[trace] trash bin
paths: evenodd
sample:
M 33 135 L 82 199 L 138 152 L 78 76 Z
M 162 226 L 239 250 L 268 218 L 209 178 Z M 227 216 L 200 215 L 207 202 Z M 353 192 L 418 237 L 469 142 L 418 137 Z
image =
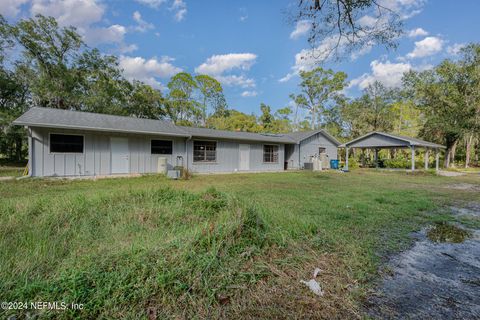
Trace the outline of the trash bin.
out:
M 331 169 L 339 169 L 339 160 L 330 160 L 330 165 Z

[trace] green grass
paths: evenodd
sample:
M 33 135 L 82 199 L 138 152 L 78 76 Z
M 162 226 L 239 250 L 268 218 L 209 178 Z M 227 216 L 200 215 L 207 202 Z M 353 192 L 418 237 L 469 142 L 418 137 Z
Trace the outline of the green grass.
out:
M 409 246 L 411 232 L 429 223 L 454 220 L 444 208 L 453 201 L 480 201 L 480 196 L 475 192 L 445 188 L 450 183 L 480 184 L 477 176 L 438 177 L 429 173 L 415 174 L 358 170 L 347 174 L 305 172 L 195 176 L 189 181 L 171 181 L 159 176 L 132 178 L 92 180 L 60 180 L 32 179 L 0 182 L 0 301 L 58 301 L 81 303 L 85 305 L 83 310 L 54 311 L 40 312 L 41 318 L 145 318 L 149 316 L 198 318 L 267 317 L 274 318 L 309 317 L 321 314 L 325 317 L 352 317 L 359 312 L 363 296 L 377 275 L 377 270 L 384 256 Z M 321 266 L 324 271 L 319 279 L 328 294 L 322 299 L 314 299 L 306 289 L 297 284 L 311 275 L 314 266 Z M 12 311 L 3 311 L 0 315 L 11 315 Z

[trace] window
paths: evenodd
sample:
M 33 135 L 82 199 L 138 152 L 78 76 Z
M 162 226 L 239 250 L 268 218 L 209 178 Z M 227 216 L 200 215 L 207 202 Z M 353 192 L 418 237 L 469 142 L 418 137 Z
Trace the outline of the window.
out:
M 171 155 L 172 153 L 172 145 L 173 145 L 172 141 L 164 140 L 151 140 L 151 154 L 158 154 Z
M 264 145 L 264 151 L 263 158 L 265 163 L 278 163 L 278 146 L 276 145 Z
M 319 148 L 319 154 L 326 153 L 326 148 L 320 147 Z
M 215 162 L 216 160 L 216 142 L 214 141 L 194 141 L 194 148 L 193 161 L 196 162 Z
M 53 134 L 50 134 L 50 153 L 83 153 L 84 145 L 84 137 L 80 135 Z

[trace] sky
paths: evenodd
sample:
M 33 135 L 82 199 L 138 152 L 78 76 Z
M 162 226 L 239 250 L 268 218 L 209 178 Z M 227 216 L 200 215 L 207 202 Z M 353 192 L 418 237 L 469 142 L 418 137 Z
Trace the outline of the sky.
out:
M 237 1 L 213 0 L 140 0 L 131 1 L 73 0 L 0 0 L 0 12 L 10 23 L 39 14 L 56 17 L 60 25 L 74 25 L 90 47 L 97 47 L 104 53 L 117 55 L 124 73 L 128 79 L 137 79 L 164 91 L 170 77 L 181 71 L 197 74 L 210 74 L 222 83 L 229 107 L 248 113 L 259 113 L 259 106 L 262 102 L 271 106 L 274 111 L 291 104 L 289 94 L 298 93 L 299 71 L 312 69 L 316 63 L 306 57 L 312 48 L 308 43 L 309 23 L 291 24 L 286 13 L 297 3 L 291 0 Z M 322 67 L 347 72 L 349 84 L 344 94 L 351 97 L 358 96 L 367 85 L 377 80 L 389 87 L 400 86 L 402 74 L 409 70 L 423 70 L 431 68 L 444 59 L 456 59 L 461 47 L 470 42 L 480 42 L 479 0 L 450 1 L 440 0 L 379 0 L 396 10 L 402 17 L 405 32 L 398 40 L 399 47 L 395 50 L 388 50 L 381 46 L 373 44 L 346 56 L 342 61 L 326 61 Z M 368 16 L 361 20 L 368 24 Z

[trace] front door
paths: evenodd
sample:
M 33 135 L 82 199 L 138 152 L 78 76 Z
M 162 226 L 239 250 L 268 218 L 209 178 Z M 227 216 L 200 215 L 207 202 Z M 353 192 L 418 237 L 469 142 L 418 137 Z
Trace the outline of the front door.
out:
M 248 171 L 249 169 L 249 161 L 250 149 L 250 145 L 248 144 L 240 144 L 239 147 L 239 170 L 242 171 Z
M 111 164 L 112 162 L 111 170 L 112 174 L 122 174 L 129 173 L 129 153 L 128 138 L 115 138 L 111 137 Z

